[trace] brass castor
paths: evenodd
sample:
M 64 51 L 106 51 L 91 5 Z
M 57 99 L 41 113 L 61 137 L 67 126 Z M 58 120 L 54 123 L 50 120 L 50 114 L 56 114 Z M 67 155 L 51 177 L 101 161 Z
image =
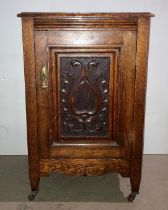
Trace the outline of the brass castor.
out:
M 137 192 L 133 192 L 129 195 L 128 196 L 127 198 L 128 202 L 132 202 L 135 198 L 138 193 Z
M 40 191 L 31 191 L 31 195 L 30 193 L 28 196 L 29 201 L 33 201 L 38 193 Z

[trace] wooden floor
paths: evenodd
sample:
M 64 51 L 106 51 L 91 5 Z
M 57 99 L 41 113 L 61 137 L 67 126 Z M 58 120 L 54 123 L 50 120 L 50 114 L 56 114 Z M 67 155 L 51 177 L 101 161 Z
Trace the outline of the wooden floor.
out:
M 104 178 L 99 178 L 95 181 L 89 180 L 90 185 L 94 185 L 96 181 L 97 182 L 101 182 L 99 191 L 96 195 L 99 199 L 95 200 L 95 198 L 93 195 L 87 199 L 85 185 L 84 183 L 88 184 L 86 180 L 81 186 L 82 179 L 77 182 L 73 178 L 71 181 L 75 186 L 75 182 L 78 183 L 78 190 L 75 194 L 71 186 L 73 197 L 69 191 L 69 199 L 54 201 L 50 202 L 46 199 L 47 202 L 42 202 L 43 189 L 47 189 L 46 186 L 53 181 L 54 177 L 51 177 L 45 181 L 41 181 L 41 195 L 39 194 L 36 202 L 28 202 L 21 199 L 13 200 L 10 194 L 5 198 L 3 191 L 7 193 L 11 192 L 15 193 L 22 194 L 21 198 L 25 197 L 24 193 L 27 194 L 28 187 L 24 190 L 25 186 L 20 186 L 16 189 L 12 189 L 12 178 L 14 171 L 17 171 L 19 169 L 14 170 L 14 163 L 11 172 L 11 179 L 9 176 L 7 181 L 8 185 L 3 190 L 2 186 L 5 186 L 1 183 L 4 179 L 5 171 L 2 172 L 2 167 L 4 163 L 3 159 L 0 155 L 0 176 L 1 184 L 0 195 L 3 195 L 3 199 L 0 197 L 0 210 L 14 209 L 19 210 L 32 210 L 36 209 L 45 210 L 85 210 L 127 210 L 168 210 L 168 155 L 145 155 L 143 163 L 143 171 L 141 187 L 140 194 L 133 203 L 128 203 L 125 198 L 129 193 L 130 190 L 129 181 L 127 178 L 118 177 L 114 175 L 108 176 Z M 113 185 L 115 189 L 110 191 L 106 190 L 108 184 L 108 189 L 111 187 L 109 181 L 113 177 Z M 67 188 L 65 183 L 60 195 L 66 194 Z M 113 199 L 109 200 L 109 193 L 112 193 Z M 85 194 L 85 200 L 80 199 L 83 195 L 83 191 Z M 88 191 L 87 190 L 88 194 L 93 190 L 91 186 Z M 18 180 L 20 183 L 25 182 L 26 178 L 23 180 Z M 9 169 L 11 164 L 9 161 L 8 165 Z M 18 193 L 17 190 L 22 189 L 22 191 Z M 114 191 L 116 192 L 116 196 L 113 195 Z M 28 180 L 25 184 L 28 186 Z M 51 190 L 48 186 L 48 192 Z M 75 199 L 73 196 L 76 196 L 76 201 Z M 22 156 L 20 158 L 24 159 Z M 80 187 L 83 186 L 83 189 Z

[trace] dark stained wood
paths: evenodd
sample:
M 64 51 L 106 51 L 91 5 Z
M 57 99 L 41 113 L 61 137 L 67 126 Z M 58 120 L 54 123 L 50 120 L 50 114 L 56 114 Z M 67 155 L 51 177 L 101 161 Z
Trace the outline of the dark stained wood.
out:
M 81 65 L 81 69 L 77 67 L 72 66 L 68 63 L 70 65 L 65 64 L 66 66 L 65 72 L 70 76 L 65 81 L 72 80 L 68 82 L 73 86 L 69 88 L 67 84 L 66 85 L 67 88 L 63 88 L 66 92 L 62 92 L 62 83 L 60 83 L 60 87 L 58 90 L 60 97 L 60 110 L 63 105 L 62 109 L 66 108 L 67 112 L 64 110 L 60 111 L 60 120 L 59 130 L 68 128 L 68 135 L 59 134 L 62 141 L 66 139 L 76 139 L 80 140 L 84 139 L 83 144 L 88 140 L 97 138 L 102 140 L 104 139 L 108 139 L 112 140 L 112 117 L 113 119 L 111 106 L 112 102 L 112 93 L 113 89 L 110 85 L 109 78 L 113 78 L 113 74 L 114 70 L 113 65 L 113 54 L 107 54 L 84 53 L 86 54 L 80 53 L 76 54 L 64 54 L 58 55 L 58 69 L 61 69 L 61 72 L 59 80 L 62 81 L 64 80 L 60 77 L 64 74 L 66 76 L 63 69 L 61 65 L 61 59 L 68 57 L 67 58 L 73 61 L 75 59 L 82 62 Z M 85 111 L 84 115 L 80 111 L 76 116 L 75 108 L 71 102 L 73 100 L 75 104 L 75 96 L 77 100 L 81 97 L 85 97 L 79 102 L 79 109 L 84 109 L 81 107 L 87 107 L 92 109 L 91 102 L 95 109 L 95 113 L 92 114 L 92 110 Z M 81 131 L 75 132 L 69 130 L 68 125 L 72 126 L 73 124 L 75 130 L 81 126 Z M 63 122 L 67 115 L 69 116 L 66 126 L 60 124 L 62 118 Z M 97 61 L 97 66 L 92 66 L 88 67 L 88 63 L 92 61 Z M 84 93 L 86 94 L 80 92 L 81 90 L 81 84 L 84 85 L 83 91 L 88 91 Z M 90 100 L 86 98 L 89 96 L 90 91 Z M 104 59 L 102 64 L 100 59 Z M 107 62 L 107 66 L 105 66 L 105 61 Z M 100 66 L 98 68 L 98 61 Z M 83 115 L 85 119 L 82 119 Z M 72 81 L 74 79 L 75 83 Z M 86 75 L 83 73 L 86 72 Z M 61 114 L 62 111 L 63 117 Z M 72 74 L 72 76 L 69 75 Z M 61 101 L 64 100 L 64 102 Z
M 135 81 L 135 90 L 134 111 L 134 133 L 132 143 L 131 167 L 131 173 L 130 175 L 132 191 L 135 192 L 139 192 L 139 187 L 141 179 L 142 156 L 143 150 L 143 137 L 145 110 L 145 97 L 146 93 L 147 73 L 148 55 L 149 37 L 150 23 L 150 19 L 146 18 L 139 18 L 138 25 L 137 46 L 136 70 Z
M 87 56 L 88 57 L 79 54 L 78 56 L 68 56 L 70 55 L 60 57 L 60 96 L 61 124 L 60 128 L 62 137 L 79 137 L 83 137 L 88 138 L 91 136 L 106 137 L 109 133 L 109 117 L 112 118 L 109 114 L 109 88 L 110 66 L 110 57 L 96 57 L 91 54 Z M 113 75 L 110 76 L 113 77 Z
M 35 62 L 34 41 L 33 23 L 33 19 L 30 17 L 24 17 L 22 21 L 23 25 L 22 24 L 23 38 L 24 58 L 24 62 L 25 84 L 26 104 L 27 126 L 27 138 L 28 148 L 29 172 L 29 176 L 31 187 L 33 191 L 37 191 L 38 190 L 39 182 L 39 152 L 38 147 L 37 126 L 37 108 L 36 97 L 36 93 Z
M 153 17 L 154 15 L 154 14 L 147 12 L 128 12 L 109 13 L 65 13 L 61 12 L 59 13 L 55 13 L 49 12 L 51 13 L 43 12 L 23 12 L 19 14 L 16 16 L 21 17 L 26 17 L 24 16 L 31 17 L 38 17 L 45 18 L 56 17 L 57 18 L 61 17 L 67 19 L 65 18 L 72 17 L 80 18 L 83 17 L 89 17 L 93 19 L 96 18 L 96 19 L 99 18 L 101 19 L 106 18 L 126 18 L 131 18 L 138 17 L 136 18 L 143 17 Z
M 60 78 L 59 69 L 62 69 L 61 72 L 63 72 L 63 69 L 60 66 L 59 62 L 62 57 L 70 56 L 68 57 L 72 59 L 73 59 L 73 57 L 77 56 L 77 55 L 81 57 L 82 55 L 85 59 L 87 56 L 87 58 L 95 56 L 99 56 L 101 58 L 108 56 L 107 58 L 110 58 L 111 61 L 115 58 L 117 49 L 111 49 L 110 53 L 98 53 L 99 52 L 103 52 L 102 49 L 95 49 L 96 53 L 86 53 L 86 52 L 94 49 L 85 49 L 85 54 L 81 53 L 73 54 L 75 53 L 77 49 L 55 49 L 55 47 L 51 47 L 51 53 L 52 55 L 50 60 L 52 60 L 51 64 L 52 74 L 56 72 L 58 72 L 58 76 L 57 81 L 54 80 L 52 87 L 54 87 L 53 90 L 53 95 L 52 99 L 54 99 L 51 107 L 52 113 L 55 112 L 55 114 L 53 114 L 53 120 L 51 119 L 52 123 L 54 119 L 58 118 L 58 120 L 55 120 L 55 125 L 53 124 L 52 133 L 53 131 L 54 133 L 52 136 L 54 142 L 62 142 L 66 139 L 64 142 L 68 143 L 67 139 L 71 139 L 69 143 L 72 143 L 74 138 L 74 140 L 77 139 L 79 140 L 75 142 L 78 144 L 79 142 L 84 144 L 88 138 L 89 140 L 88 144 L 89 143 L 91 139 L 95 139 L 94 135 L 86 137 L 86 135 L 84 136 L 81 135 L 78 137 L 74 135 L 72 136 L 63 136 L 60 134 L 62 126 L 61 125 L 61 112 L 59 107 L 59 103 L 64 103 L 64 105 L 68 106 L 67 100 L 66 98 L 61 98 L 60 95 L 64 97 L 66 96 L 65 93 L 60 93 L 61 90 L 60 85 L 54 85 L 60 83 L 58 82 L 63 80 Z M 103 139 L 107 139 L 113 140 L 112 137 L 112 117 L 113 119 L 111 106 L 112 102 L 112 95 L 113 95 L 112 91 L 113 87 L 109 87 L 109 102 L 107 101 L 110 104 L 109 109 L 109 118 L 107 122 L 109 129 L 109 133 L 108 135 L 103 137 L 98 135 L 97 134 L 96 139 L 101 139 L 101 143 Z M 111 63 L 110 67 L 110 71 L 111 79 L 109 79 L 109 84 L 113 84 L 114 83 L 110 81 L 113 77 L 114 66 L 113 62 L 110 62 Z M 69 89 L 69 93 L 70 92 L 74 89 L 68 87 L 63 90 L 65 91 Z M 66 69 L 68 75 L 69 73 L 69 68 L 72 67 L 67 66 Z M 71 51 L 71 56 L 67 53 Z M 77 85 L 75 81 L 74 86 Z M 67 97 L 70 96 L 68 92 Z M 55 109 L 55 104 L 57 107 L 57 109 Z M 115 110 L 115 108 L 113 105 L 113 110 Z M 64 100 L 63 101 L 65 102 L 58 102 L 60 101 Z M 59 63 L 56 66 L 55 63 Z M 56 76 L 52 76 L 53 79 Z M 70 107 L 66 107 L 67 110 Z M 77 50 L 80 51 L 80 48 Z M 66 86 L 68 85 L 66 82 Z M 69 111 L 71 112 L 71 108 Z M 84 139 L 83 141 L 82 143 L 82 139 Z M 73 69 L 76 70 L 77 72 L 77 69 Z M 62 113 L 64 113 L 63 110 Z M 54 131 L 58 130 L 55 132 Z
M 48 175 L 52 173 L 57 172 L 73 175 L 101 175 L 108 173 L 117 172 L 124 176 L 130 177 L 132 194 L 128 198 L 129 202 L 134 199 L 139 190 L 141 175 L 143 144 L 143 134 L 145 111 L 145 99 L 148 53 L 150 19 L 153 15 L 150 13 L 90 13 L 86 14 L 78 13 L 22 13 L 17 16 L 22 17 L 23 25 L 24 64 L 25 72 L 26 96 L 27 123 L 29 162 L 29 172 L 32 191 L 37 191 L 39 182 L 39 177 Z

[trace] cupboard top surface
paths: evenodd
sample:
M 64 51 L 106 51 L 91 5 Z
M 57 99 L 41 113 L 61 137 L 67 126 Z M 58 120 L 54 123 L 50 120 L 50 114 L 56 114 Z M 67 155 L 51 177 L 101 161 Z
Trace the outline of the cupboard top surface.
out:
M 55 17 L 66 18 L 71 17 L 77 18 L 86 17 L 95 18 L 93 17 L 108 18 L 129 18 L 146 17 L 153 17 L 154 15 L 154 14 L 147 12 L 133 12 L 135 13 L 130 12 L 126 13 L 127 12 L 117 13 L 55 13 L 37 12 L 23 12 L 16 15 L 19 17 L 38 17 L 42 18 Z

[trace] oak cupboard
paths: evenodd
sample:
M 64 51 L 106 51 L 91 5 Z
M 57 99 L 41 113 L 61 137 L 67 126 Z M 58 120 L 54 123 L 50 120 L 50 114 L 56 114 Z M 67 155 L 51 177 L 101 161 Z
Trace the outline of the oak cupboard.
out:
M 128 197 L 128 201 L 133 201 L 135 197 L 139 192 L 141 177 L 145 100 L 148 55 L 148 51 L 150 20 L 153 15 L 150 13 L 90 13 L 86 14 L 76 13 L 22 13 L 17 16 L 22 18 L 24 61 L 26 100 L 27 124 L 27 134 L 29 165 L 29 175 L 32 192 L 29 196 L 29 200 L 33 200 L 38 191 L 40 178 L 42 176 L 47 176 L 54 172 L 59 172 L 71 175 L 102 175 L 108 173 L 116 172 L 126 177 L 130 177 L 131 187 L 131 193 Z

